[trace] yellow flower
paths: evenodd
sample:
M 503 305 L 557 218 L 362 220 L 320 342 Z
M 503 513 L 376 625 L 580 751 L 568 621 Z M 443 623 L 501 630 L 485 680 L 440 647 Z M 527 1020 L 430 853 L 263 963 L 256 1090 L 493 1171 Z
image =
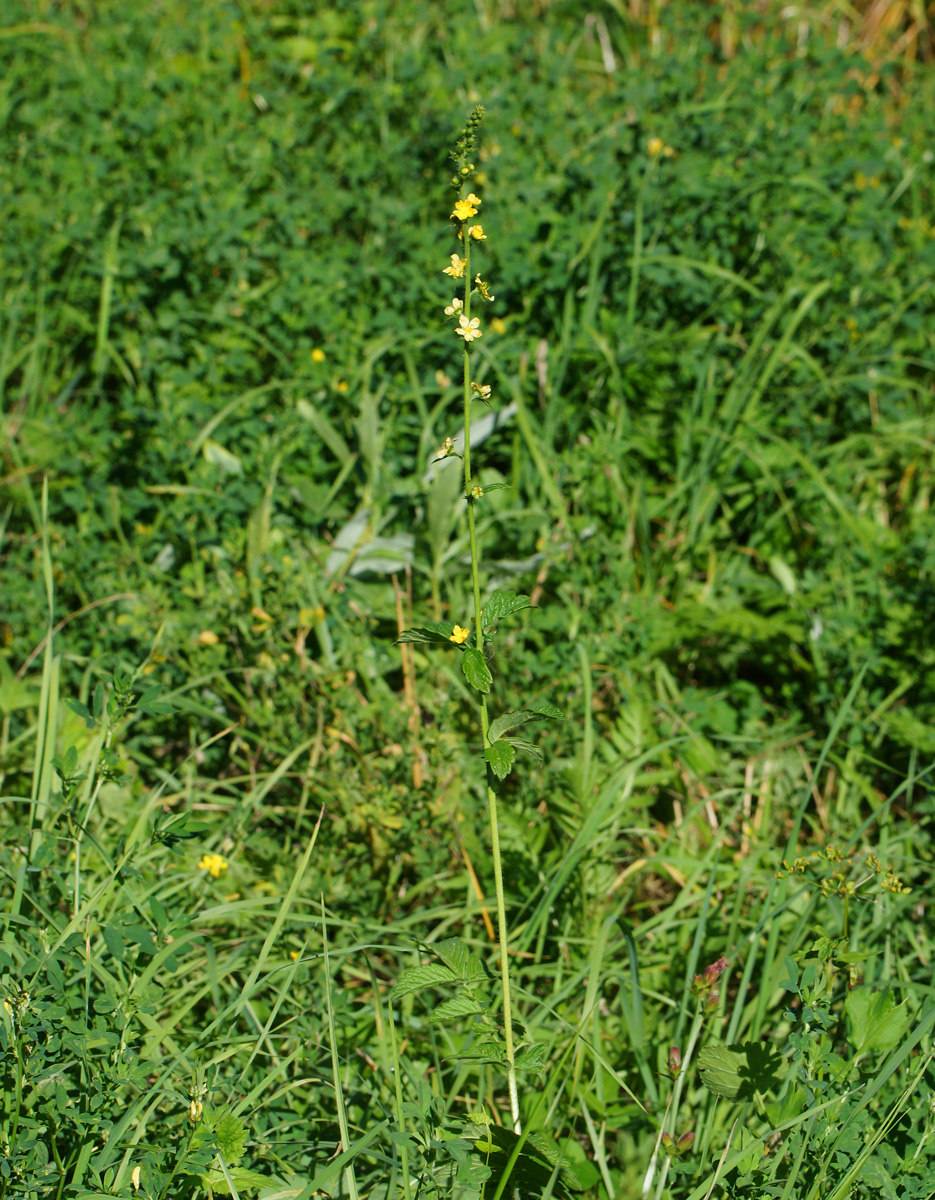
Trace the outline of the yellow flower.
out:
M 290 951 L 290 956 L 293 961 L 297 961 L 299 959 L 301 952 L 296 950 L 292 950 L 294 951 Z
M 345 380 L 341 380 L 336 383 L 336 390 L 341 393 L 345 393 L 348 389 L 348 384 Z
M 665 145 L 662 152 L 664 157 L 670 158 L 675 157 L 676 151 L 673 147 L 669 145 Z
M 487 240 L 487 235 L 485 234 L 481 225 L 476 224 L 469 227 L 469 233 L 474 240 Z
M 657 137 L 651 137 L 647 144 L 647 152 L 652 157 L 656 157 L 663 152 L 665 144 L 661 138 Z
M 451 254 L 451 265 L 443 270 L 445 273 L 456 279 L 462 278 L 464 274 L 464 269 L 468 260 L 460 258 L 457 254 Z
M 206 646 L 216 645 L 220 640 L 217 634 L 209 630 L 205 630 L 200 632 L 196 640 L 199 645 Z
M 470 633 L 470 629 L 455 625 L 449 639 L 453 642 L 460 645 L 466 642 Z
M 203 856 L 197 865 L 199 870 L 203 870 L 209 873 L 214 879 L 218 879 L 221 875 L 228 867 L 228 863 L 221 855 L 213 853 L 208 853 Z
M 459 327 L 454 331 L 457 335 L 463 337 L 465 342 L 469 343 L 473 340 L 482 336 L 482 332 L 479 327 L 480 323 L 479 319 L 475 317 L 469 321 L 463 314 L 459 318 Z
M 454 443 L 452 437 L 446 437 L 444 441 L 437 451 L 436 454 L 436 459 L 442 459 L 447 457 L 452 451 L 454 447 Z
M 480 203 L 479 199 L 472 193 L 467 199 L 456 201 L 454 209 L 450 215 L 452 219 L 463 221 L 473 216 L 477 213 L 477 208 L 473 202 Z
M 323 350 L 317 347 L 311 351 L 311 357 L 314 362 L 319 363 L 323 362 L 326 356 Z
M 189 1119 L 192 1124 L 196 1124 L 201 1118 L 203 1110 L 203 1105 L 201 1101 L 192 1099 L 190 1104 Z
M 456 297 L 452 299 L 451 304 L 445 307 L 444 311 L 447 316 L 451 316 L 461 311 L 463 307 L 463 302 L 458 298 Z
M 495 317 L 491 322 L 491 327 L 495 333 L 501 334 L 506 332 L 507 326 L 505 321 L 499 317 Z
M 483 400 L 489 400 L 491 396 L 492 390 L 491 385 L 482 385 L 472 382 L 471 385 L 471 390 Z
M 471 495 L 474 499 L 478 499 L 482 497 L 483 493 L 483 487 L 479 485 L 475 485 L 472 489 Z
M 135 1191 L 138 1191 L 140 1186 L 141 1168 L 138 1164 L 131 1173 L 131 1182 Z

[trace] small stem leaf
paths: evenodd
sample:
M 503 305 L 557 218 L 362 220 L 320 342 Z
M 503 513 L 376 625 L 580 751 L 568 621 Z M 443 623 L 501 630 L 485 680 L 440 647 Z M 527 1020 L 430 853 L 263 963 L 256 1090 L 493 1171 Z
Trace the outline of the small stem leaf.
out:
M 392 990 L 394 998 L 417 992 L 429 987 L 440 984 L 450 984 L 458 981 L 453 971 L 447 965 L 436 963 L 412 968 L 402 972 Z
M 485 749 L 485 758 L 498 779 L 502 780 L 510 773 L 515 757 L 515 748 L 506 741 L 498 740 Z
M 531 606 L 529 596 L 510 591 L 504 592 L 495 591 L 489 598 L 484 608 L 482 619 L 485 632 L 502 619 Z
M 492 743 L 501 737 L 509 730 L 529 722 L 539 720 L 564 720 L 564 714 L 556 707 L 545 705 L 539 705 L 530 709 L 518 710 L 505 713 L 491 722 L 489 730 L 489 738 Z
M 492 676 L 482 653 L 475 646 L 465 650 L 462 656 L 462 670 L 466 680 L 472 688 L 483 693 L 489 693 L 492 682 Z
M 410 629 L 402 632 L 396 640 L 396 644 L 403 643 L 427 643 L 452 647 L 456 644 L 450 640 L 454 629 L 454 624 L 446 622 L 431 622 L 424 626 Z
M 515 737 L 504 738 L 503 741 L 531 756 L 539 762 L 544 761 L 544 756 L 542 750 L 534 743 L 526 739 Z
M 463 993 L 439 1004 L 432 1012 L 429 1017 L 430 1024 L 445 1024 L 456 1018 L 480 1014 L 483 1010 L 480 1004 L 468 994 Z
M 466 945 L 459 937 L 453 937 L 443 941 L 432 947 L 433 951 L 461 982 L 470 983 L 477 980 L 485 980 L 487 976 L 482 962 Z

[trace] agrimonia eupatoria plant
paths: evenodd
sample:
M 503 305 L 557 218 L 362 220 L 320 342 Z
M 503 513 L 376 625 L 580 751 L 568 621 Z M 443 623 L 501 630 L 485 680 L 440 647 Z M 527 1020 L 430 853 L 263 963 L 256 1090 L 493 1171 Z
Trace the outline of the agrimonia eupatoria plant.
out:
M 514 732 L 530 722 L 563 718 L 557 708 L 540 704 L 490 718 L 488 703 L 493 681 L 489 663 L 498 624 L 530 606 L 529 597 L 510 591 L 494 591 L 482 606 L 476 511 L 486 492 L 473 475 L 471 453 L 471 418 L 473 401 L 491 403 L 492 388 L 472 378 L 472 347 L 485 334 L 476 309 L 495 298 L 473 259 L 488 238 L 478 214 L 483 200 L 471 189 L 478 130 L 484 116 L 483 106 L 475 107 L 451 153 L 456 168 L 450 184 L 457 195 L 450 216 L 458 245 L 443 273 L 456 285 L 456 294 L 443 309 L 463 347 L 463 444 L 458 449 L 455 438 L 446 436 L 437 457 L 459 456 L 463 461 L 465 498 L 469 536 L 474 607 L 473 626 L 438 621 L 403 632 L 398 641 L 422 643 L 459 651 L 463 676 L 477 699 L 482 736 L 497 911 L 497 934 L 502 995 L 502 1052 L 491 1046 L 489 1052 L 503 1063 L 507 1076 L 514 1132 L 520 1133 L 520 1113 L 516 1078 L 517 1068 L 540 1066 L 534 1047 L 518 1049 L 514 1036 L 508 955 L 508 931 L 498 824 L 499 785 L 512 770 L 517 749 L 538 756 L 538 748 Z M 396 988 L 411 991 L 419 980 L 406 971 Z M 427 979 L 420 986 L 449 981 L 446 977 Z M 449 982 L 463 982 L 455 972 Z

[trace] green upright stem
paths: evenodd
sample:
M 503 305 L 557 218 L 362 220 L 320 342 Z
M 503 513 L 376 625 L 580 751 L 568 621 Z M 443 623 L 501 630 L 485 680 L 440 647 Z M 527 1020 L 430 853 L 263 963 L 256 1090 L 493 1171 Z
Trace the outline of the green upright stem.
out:
M 485 760 L 487 794 L 497 911 L 499 953 L 502 988 L 504 1035 L 510 1104 L 514 1130 L 519 1135 L 521 1127 L 515 1065 L 508 955 L 508 930 L 504 894 L 497 805 L 498 800 L 491 769 Z M 480 594 L 479 565 L 470 453 L 471 407 L 472 399 L 469 345 L 465 341 L 464 354 L 464 445 L 463 456 L 466 500 L 467 504 L 475 615 L 474 624 L 475 646 L 482 654 L 484 645 Z M 465 276 L 464 293 L 464 316 L 470 322 L 471 281 L 470 264 L 470 236 L 466 226 L 462 226 L 464 239 Z M 480 694 L 480 706 L 483 748 L 485 752 L 489 745 L 489 720 L 486 697 Z

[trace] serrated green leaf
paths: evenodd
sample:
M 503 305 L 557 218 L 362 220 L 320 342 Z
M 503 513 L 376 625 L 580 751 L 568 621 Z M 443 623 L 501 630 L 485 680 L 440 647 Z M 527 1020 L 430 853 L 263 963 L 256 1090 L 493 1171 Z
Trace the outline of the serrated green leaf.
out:
M 481 961 L 465 944 L 459 937 L 453 937 L 436 944 L 432 948 L 444 965 L 448 967 L 461 982 L 468 982 L 486 978 L 486 973 Z
M 529 596 L 510 591 L 502 592 L 497 591 L 490 596 L 483 610 L 482 616 L 483 628 L 487 630 L 504 618 L 531 606 Z
M 443 622 L 432 622 L 420 627 L 412 628 L 401 633 L 396 640 L 396 644 L 403 643 L 426 643 L 438 645 L 445 645 L 452 648 L 457 644 L 450 640 L 454 629 L 453 623 Z
M 526 709 L 509 712 L 502 714 L 491 723 L 489 730 L 490 741 L 494 742 L 510 729 L 515 728 L 532 721 L 547 720 L 564 720 L 564 714 L 558 709 L 552 706 L 542 705 Z
M 503 780 L 511 771 L 515 757 L 515 748 L 505 740 L 498 740 L 485 749 L 485 759 L 499 780 Z
M 247 1131 L 242 1121 L 231 1113 L 226 1113 L 215 1123 L 215 1131 L 218 1147 L 226 1162 L 232 1167 L 242 1156 L 247 1142 Z
M 395 998 L 420 991 L 432 986 L 457 982 L 457 977 L 451 969 L 444 964 L 434 963 L 411 968 L 402 972 L 392 990 Z
M 454 1056 L 460 1060 L 467 1060 L 475 1062 L 496 1064 L 505 1062 L 505 1048 L 498 1042 L 485 1039 L 461 1050 Z
M 526 739 L 515 737 L 508 737 L 501 740 L 531 756 L 539 762 L 543 761 L 544 757 L 543 753 L 539 746 L 532 742 Z
M 482 653 L 476 648 L 472 647 L 465 650 L 462 656 L 462 670 L 465 678 L 469 685 L 476 690 L 483 693 L 489 693 L 492 682 L 492 676 Z
M 540 1073 L 545 1069 L 547 1058 L 547 1047 L 541 1043 L 536 1043 L 523 1047 L 516 1053 L 514 1061 L 516 1070 Z
M 432 1012 L 429 1017 L 430 1022 L 434 1024 L 444 1024 L 457 1018 L 480 1014 L 483 1010 L 476 1000 L 466 993 L 462 993 L 448 1000 L 441 1002 Z

